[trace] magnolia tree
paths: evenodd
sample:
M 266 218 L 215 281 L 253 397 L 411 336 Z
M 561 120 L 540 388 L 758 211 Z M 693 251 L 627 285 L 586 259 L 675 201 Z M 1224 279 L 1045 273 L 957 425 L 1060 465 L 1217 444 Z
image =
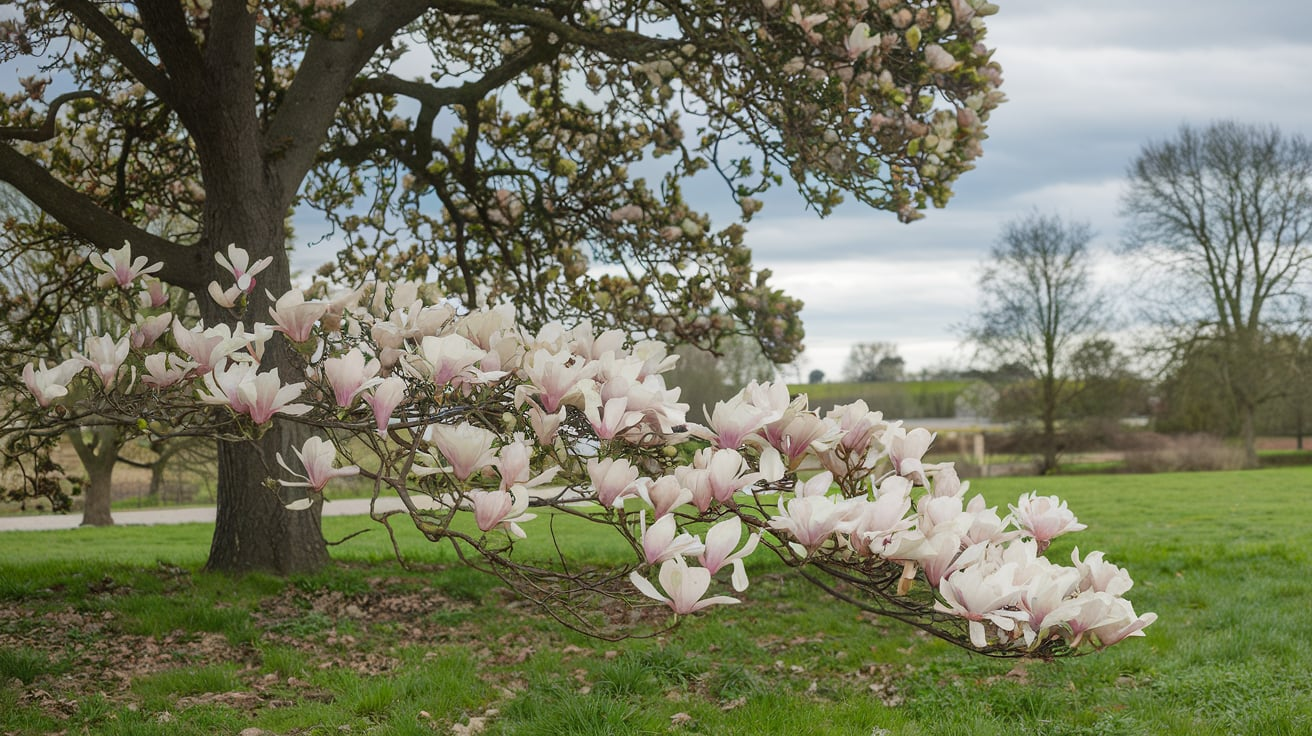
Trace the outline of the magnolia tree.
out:
M 464 309 L 413 283 L 379 284 L 330 299 L 308 299 L 299 289 L 270 297 L 269 321 L 206 326 L 158 308 L 138 310 L 128 334 L 93 337 L 84 351 L 58 363 L 25 366 L 26 413 L 11 420 L 12 433 L 25 437 L 58 431 L 66 423 L 119 425 L 153 437 L 213 432 L 237 440 L 260 434 L 276 416 L 313 427 L 329 439 L 312 436 L 287 456 L 257 457 L 271 496 L 292 488 L 309 490 L 306 498 L 281 497 L 291 511 L 308 512 L 334 478 L 360 475 L 372 482 L 375 498 L 395 494 L 405 511 L 373 513 L 387 525 L 399 514 L 433 542 L 450 544 L 464 562 L 497 575 L 563 622 L 597 636 L 636 634 L 631 617 L 615 614 L 634 604 L 665 605 L 677 617 L 740 601 L 723 587 L 741 592 L 750 585 L 743 559 L 767 550 L 817 586 L 862 608 L 910 623 L 958 644 L 987 654 L 1053 656 L 1100 648 L 1140 634 L 1156 615 L 1138 615 L 1125 597 L 1132 579 L 1098 552 L 1073 552 L 1069 567 L 1042 556 L 1055 536 L 1085 528 L 1058 498 L 1025 494 L 1004 514 L 969 492 L 950 464 L 923 461 L 934 435 L 890 421 L 860 401 L 819 414 L 779 383 L 750 383 L 729 400 L 715 404 L 705 425 L 686 423 L 678 389 L 668 387 L 662 376 L 675 362 L 660 341 L 628 342 L 622 332 L 551 323 L 535 331 L 520 327 L 510 306 Z M 623 537 L 633 551 L 629 561 L 610 568 L 525 559 L 513 553 L 517 539 L 558 533 L 564 516 Z M 219 261 L 232 278 L 211 284 L 212 297 L 240 311 L 262 265 L 232 246 Z M 123 291 L 125 308 L 152 303 L 128 294 L 153 267 L 125 246 L 94 262 Z M 291 383 L 261 365 L 265 347 L 276 332 L 293 344 L 303 378 Z M 824 469 L 807 478 L 799 471 L 813 464 Z
M 998 9 L 983 0 L 717 0 L 511 3 L 480 0 L 183 0 L 138 3 L 17 0 L 0 13 L 0 63 L 19 72 L 0 105 L 0 176 L 49 217 L 35 233 L 6 221 L 0 251 L 62 244 L 42 294 L 74 295 L 86 244 L 103 254 L 126 241 L 163 267 L 156 275 L 197 295 L 220 273 L 214 257 L 235 241 L 266 266 L 246 301 L 259 316 L 291 285 L 286 221 L 294 207 L 317 207 L 346 242 L 337 270 L 352 282 L 407 277 L 435 282 L 465 304 L 509 303 L 524 326 L 588 319 L 638 334 L 710 346 L 728 331 L 753 334 L 776 362 L 786 362 L 801 346 L 800 304 L 772 286 L 768 272 L 753 265 L 741 221 L 715 223 L 684 196 L 685 186 L 722 186 L 746 220 L 762 206 L 761 192 L 788 179 L 818 212 L 826 213 L 845 197 L 911 220 L 949 198 L 954 181 L 979 157 L 989 114 L 1001 101 L 1001 72 L 985 42 L 985 17 Z M 218 450 L 218 516 L 209 564 L 212 569 L 306 571 L 328 560 L 314 514 L 292 515 L 266 501 L 240 442 Z M 297 424 L 277 420 L 258 438 L 259 451 L 273 457 L 305 442 Z M 292 383 L 296 359 L 282 337 L 269 341 L 262 365 Z M 237 319 L 220 302 L 201 300 L 206 325 L 238 330 Z M 67 304 L 45 298 L 36 308 Z

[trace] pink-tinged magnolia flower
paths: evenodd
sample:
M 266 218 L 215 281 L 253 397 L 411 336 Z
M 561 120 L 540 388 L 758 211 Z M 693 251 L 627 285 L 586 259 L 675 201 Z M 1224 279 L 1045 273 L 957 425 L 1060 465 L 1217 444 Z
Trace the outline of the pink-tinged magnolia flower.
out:
M 235 285 L 225 289 L 216 281 L 211 281 L 208 285 L 207 291 L 211 298 L 219 305 L 227 309 L 231 309 L 235 307 L 238 301 L 245 294 L 240 288 Z
M 75 354 L 85 367 L 89 367 L 101 380 L 104 388 L 109 389 L 117 377 L 118 371 L 127 357 L 130 348 L 128 336 L 116 341 L 108 335 L 89 338 L 86 343 L 87 355 Z
M 967 505 L 964 514 L 971 522 L 964 532 L 963 543 L 967 545 L 988 542 L 1002 544 L 1021 536 L 1019 531 L 1005 531 L 1008 522 L 998 515 L 996 507 L 986 507 L 985 497 L 976 495 Z
M 798 26 L 805 32 L 809 32 L 815 27 L 827 21 L 828 17 L 827 13 L 818 13 L 807 15 L 803 15 L 800 5 L 794 4 L 790 8 L 789 19 Z
M 707 530 L 705 536 L 705 548 L 698 561 L 713 575 L 729 563 L 734 567 L 731 579 L 734 590 L 741 592 L 748 587 L 748 580 L 742 560 L 754 551 L 759 541 L 759 534 L 754 533 L 750 534 L 740 550 L 734 551 L 742 537 L 742 520 L 737 516 L 732 516 L 727 519 L 714 525 Z
M 819 496 L 823 496 L 827 494 L 833 485 L 833 474 L 828 471 L 823 471 L 805 481 L 799 480 L 795 482 L 793 491 L 797 497 Z
M 85 364 L 77 358 L 70 358 L 55 366 L 48 368 L 43 358 L 36 368 L 30 362 L 24 366 L 22 377 L 27 388 L 33 395 L 40 407 L 46 408 L 55 400 L 68 394 L 67 386 L 74 376 L 84 368 Z
M 923 428 L 915 428 L 908 432 L 899 427 L 889 431 L 884 437 L 894 469 L 897 474 L 911 479 L 921 486 L 926 482 L 925 469 L 922 460 L 923 456 L 928 450 L 936 435 Z
M 1067 633 L 1068 645 L 1073 649 L 1080 644 L 1086 633 L 1108 626 L 1116 627 L 1117 622 L 1124 622 L 1125 613 L 1118 602 L 1125 600 L 1104 592 L 1084 591 L 1069 599 L 1066 604 L 1073 608 L 1063 617 Z
M 1077 546 L 1072 552 L 1072 561 L 1079 574 L 1079 589 L 1106 592 L 1118 597 L 1129 591 L 1133 585 L 1133 580 L 1125 570 L 1103 560 L 1104 554 L 1100 551 L 1091 552 L 1081 561 L 1079 557 L 1079 550 Z
M 138 296 L 138 304 L 145 309 L 159 308 L 168 302 L 167 288 L 161 280 L 152 276 L 144 276 L 141 282 L 142 288 Z
M 289 473 L 302 480 L 298 481 L 278 480 L 280 485 L 291 487 L 307 487 L 316 493 L 321 491 L 333 478 L 358 475 L 360 469 L 354 465 L 338 468 L 334 467 L 337 455 L 335 447 L 330 441 L 317 437 L 309 437 L 301 448 L 293 450 L 305 469 L 305 474 L 297 473 L 288 466 L 280 453 L 276 454 L 277 462 Z
M 1036 491 L 1020 496 L 1017 505 L 1009 507 L 1016 526 L 1024 531 L 1037 542 L 1040 554 L 1046 549 L 1051 540 L 1065 533 L 1083 530 L 1087 526 L 1078 522 L 1074 514 L 1067 507 L 1066 503 L 1055 496 L 1038 497 Z
M 395 410 L 405 399 L 406 382 L 399 376 L 393 375 L 384 379 L 374 387 L 372 392 L 364 395 L 363 399 L 372 409 L 378 434 L 385 435 L 390 420 Z
M 1017 621 L 1029 618 L 1025 611 L 1005 610 L 1019 601 L 1022 590 L 1012 582 L 1015 570 L 1008 565 L 990 570 L 984 565 L 974 565 L 957 571 L 943 579 L 938 587 L 943 602 L 936 601 L 934 606 L 936 610 L 967 619 L 971 643 L 978 648 L 985 648 L 988 644 L 984 621 L 992 622 L 999 630 L 1010 632 L 1015 630 Z
M 771 517 L 768 528 L 789 533 L 805 551 L 798 553 L 804 556 L 813 552 L 836 534 L 849 532 L 853 524 L 848 519 L 850 508 L 826 495 L 796 497 L 790 501 L 779 500 L 779 515 Z
M 584 412 L 599 440 L 610 440 L 641 423 L 643 419 L 643 413 L 628 410 L 628 397 L 622 396 L 606 400 L 603 406 L 599 398 L 589 392 L 586 396 Z
M 451 471 L 460 481 L 466 481 L 475 473 L 490 465 L 497 457 L 492 448 L 497 435 L 488 430 L 464 422 L 455 426 L 438 424 L 432 426 L 432 441 L 450 464 Z
M 149 259 L 145 256 L 140 256 L 133 260 L 130 242 L 125 242 L 122 248 L 107 251 L 104 255 L 97 252 L 90 253 L 89 260 L 95 268 L 104 272 L 97 280 L 98 286 L 105 287 L 111 286 L 128 287 L 138 276 L 157 272 L 163 268 L 163 263 L 147 264 Z
M 309 340 L 314 326 L 327 311 L 330 305 L 325 302 L 314 301 L 306 302 L 303 293 L 298 289 L 292 289 L 276 299 L 275 307 L 269 307 L 269 314 L 278 326 L 276 330 L 284 333 L 291 342 L 301 343 Z M 273 295 L 266 292 L 269 298 L 273 301 Z
M 1157 614 L 1150 612 L 1139 616 L 1135 614 L 1132 604 L 1126 599 L 1116 598 L 1110 607 L 1103 623 L 1088 630 L 1089 634 L 1096 639 L 1100 648 L 1111 646 L 1131 636 L 1145 636 L 1143 629 L 1157 620 Z
M 527 410 L 530 425 L 539 443 L 548 446 L 552 445 L 555 441 L 560 427 L 566 416 L 566 411 L 562 408 L 553 412 L 548 412 L 536 405 L 530 405 Z
M 594 457 L 587 460 L 587 470 L 599 503 L 605 508 L 620 508 L 623 504 L 623 498 L 638 496 L 637 481 L 640 472 L 629 460 L 621 458 L 609 458 L 599 459 Z
M 486 356 L 487 352 L 466 338 L 456 334 L 438 336 L 425 336 L 422 340 L 417 353 L 407 356 L 406 363 L 411 373 L 438 386 L 451 383 L 457 379 L 467 380 L 472 379 L 481 380 L 479 371 L 475 368 L 476 364 Z
M 648 527 L 645 520 L 645 509 L 640 514 L 640 542 L 642 546 L 646 563 L 652 565 L 685 555 L 697 555 L 702 553 L 706 547 L 696 537 L 688 533 L 678 534 L 674 515 L 666 515 L 661 517 Z
M 139 317 L 137 322 L 131 329 L 129 333 L 132 348 L 142 349 L 153 345 L 157 339 L 167 331 L 172 319 L 172 315 L 169 311 L 154 317 L 143 318 Z
M 810 412 L 798 412 L 787 414 L 783 418 L 765 427 L 761 434 L 769 444 L 779 450 L 789 467 L 793 469 L 806 453 L 814 448 L 818 451 L 826 449 L 839 437 L 840 431 L 836 424 L 827 421 Z
M 183 380 L 198 365 L 194 362 L 186 360 L 173 353 L 154 353 L 145 357 L 144 364 L 146 372 L 141 381 L 146 385 L 157 389 L 171 386 Z
M 209 393 L 200 395 L 202 402 L 230 406 L 236 413 L 247 414 L 255 424 L 263 424 L 271 420 L 275 414 L 298 415 L 308 412 L 312 407 L 306 405 L 289 403 L 300 395 L 305 384 L 299 383 L 283 386 L 276 370 L 257 374 L 254 365 L 232 362 L 226 366 L 215 370 L 203 377 Z
M 630 573 L 630 580 L 639 591 L 652 599 L 666 603 L 677 614 L 691 614 L 712 605 L 723 604 L 737 604 L 740 600 L 726 596 L 718 596 L 702 599 L 711 582 L 711 574 L 707 569 L 689 567 L 682 556 L 667 560 L 662 564 L 659 575 L 660 586 L 665 591 L 664 595 L 651 583 L 636 572 Z
M 227 258 L 221 252 L 215 254 L 215 259 L 218 264 L 233 275 L 237 287 L 242 293 L 251 294 L 255 285 L 254 276 L 268 267 L 272 262 L 272 257 L 266 257 L 251 264 L 247 250 L 237 247 L 234 242 L 227 247 Z
M 1052 567 L 1043 574 L 1034 576 L 1024 585 L 1019 603 L 1020 609 L 1027 613 L 1027 618 L 1022 620 L 1022 634 L 1027 646 L 1047 638 L 1049 631 L 1056 626 L 1064 626 L 1066 620 L 1078 613 L 1078 606 L 1067 599 L 1076 590 L 1079 580 L 1079 573 L 1070 568 Z
M 197 364 L 196 373 L 202 375 L 209 373 L 226 358 L 248 346 L 244 334 L 234 336 L 231 330 L 225 324 L 206 329 L 201 323 L 191 329 L 184 327 L 180 319 L 172 322 L 172 334 L 178 347 Z
M 653 508 L 654 516 L 659 519 L 669 513 L 675 508 L 691 501 L 693 495 L 691 491 L 683 487 L 678 478 L 670 474 L 659 478 L 652 482 L 640 486 L 638 490 L 639 496 Z
M 340 357 L 335 356 L 325 359 L 323 365 L 324 375 L 333 390 L 336 405 L 343 408 L 349 408 L 361 392 L 380 383 L 381 379 L 376 378 L 381 367 L 378 361 L 371 359 L 367 361 L 363 353 L 357 348 L 353 347 Z
M 534 476 L 531 469 L 532 446 L 522 434 L 516 434 L 514 439 L 501 447 L 492 466 L 500 478 L 500 490 L 508 491 L 516 487 L 526 489 L 540 486 L 551 481 L 561 470 L 560 466 L 552 466 Z
M 711 441 L 715 448 L 737 449 L 742 446 L 748 437 L 779 418 L 781 412 L 771 409 L 758 407 L 748 402 L 740 393 L 726 402 L 717 402 L 711 412 L 709 426 L 692 425 L 692 435 Z
M 248 408 L 247 413 L 255 424 L 263 424 L 271 420 L 274 414 L 300 415 L 310 411 L 311 407 L 307 405 L 289 403 L 300 396 L 305 383 L 297 383 L 284 386 L 275 370 L 255 375 L 237 388 L 241 398 Z
M 554 353 L 539 349 L 528 356 L 522 370 L 532 384 L 521 386 L 519 390 L 528 396 L 536 396 L 546 412 L 555 412 L 563 405 L 582 397 L 578 384 L 592 377 L 597 364 L 566 352 Z
M 526 490 L 516 486 L 509 491 L 470 491 L 467 495 L 472 505 L 476 523 L 484 533 L 497 528 L 504 528 L 513 536 L 522 539 L 527 536 L 517 523 L 529 521 L 537 517 L 533 514 L 525 513 L 529 502 L 529 496 Z
M 894 535 L 910 528 L 914 522 L 906 516 L 912 504 L 908 495 L 887 492 L 879 495 L 874 501 L 859 505 L 860 513 L 856 518 L 851 533 L 854 547 L 863 553 L 868 550 L 870 554 L 882 555 L 892 542 Z
M 720 503 L 729 503 L 737 492 L 753 485 L 762 478 L 762 474 L 757 472 L 749 472 L 749 466 L 741 454 L 735 449 L 720 448 L 705 448 L 697 453 L 694 459 L 694 465 L 704 467 L 707 472 L 707 481 L 712 497 Z

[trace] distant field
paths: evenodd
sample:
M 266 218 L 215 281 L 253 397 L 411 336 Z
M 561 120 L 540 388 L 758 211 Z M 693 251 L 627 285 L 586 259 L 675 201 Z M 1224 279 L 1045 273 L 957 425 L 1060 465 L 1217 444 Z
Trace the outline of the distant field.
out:
M 1312 578 L 1312 467 L 1247 472 L 985 479 L 971 485 L 999 505 L 1030 489 L 1063 495 L 1090 530 L 1059 540 L 1048 556 L 1065 561 L 1073 547 L 1105 550 L 1138 581 L 1129 595 L 1139 610 L 1160 613 L 1148 637 L 1081 659 L 1017 664 L 978 657 L 838 604 L 768 560 L 754 562 L 744 604 L 689 618 L 674 634 L 653 641 L 603 642 L 580 637 L 506 595 L 498 580 L 452 565 L 451 555 L 411 534 L 401 534 L 402 551 L 422 568 L 407 573 L 394 562 L 385 535 L 376 530 L 332 548 L 339 567 L 286 582 L 258 575 L 235 579 L 199 573 L 211 531 L 205 525 L 0 534 L 0 733 L 186 734 L 235 733 L 253 726 L 274 734 L 454 734 L 481 717 L 485 734 L 849 734 L 853 736 L 1195 736 L 1301 736 L 1312 732 Z M 615 540 L 584 534 L 569 539 L 566 555 L 602 563 L 623 551 Z M 324 524 L 333 539 L 373 525 L 366 519 L 330 518 Z M 538 520 L 523 554 L 551 554 Z
M 895 418 L 954 417 L 956 399 L 970 385 L 970 381 L 904 381 L 898 382 L 792 384 L 788 388 L 792 394 L 807 393 L 812 408 L 825 408 L 864 399 L 872 410 L 882 411 L 885 416 Z

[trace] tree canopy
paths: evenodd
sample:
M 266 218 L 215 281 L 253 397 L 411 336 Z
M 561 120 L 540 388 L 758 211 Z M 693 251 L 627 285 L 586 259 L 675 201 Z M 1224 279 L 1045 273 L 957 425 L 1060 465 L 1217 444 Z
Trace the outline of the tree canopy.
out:
M 208 325 L 260 319 L 290 285 L 286 221 L 296 207 L 315 207 L 351 244 L 338 261 L 342 279 L 423 277 L 468 306 L 511 301 L 524 325 L 588 318 L 635 333 L 705 344 L 740 328 L 756 335 L 772 360 L 783 363 L 800 347 L 799 303 L 770 286 L 769 272 L 753 267 L 740 222 L 718 228 L 685 200 L 684 187 L 700 171 L 722 179 L 747 218 L 760 206 L 758 195 L 788 177 L 821 215 L 845 196 L 913 220 L 924 207 L 946 203 L 953 180 L 974 165 L 989 113 L 1002 100 L 982 18 L 997 8 L 979 0 L 896 2 L 627 2 L 444 0 L 99 2 L 16 2 L 0 23 L 0 60 L 25 74 L 0 105 L 0 176 L 48 216 L 37 222 L 7 222 L 4 249 L 62 248 L 49 262 L 50 293 L 78 293 L 89 277 L 80 257 L 131 242 L 134 252 L 162 265 L 156 277 L 201 295 L 233 264 L 215 259 L 236 243 L 261 265 L 259 286 L 198 303 Z M 267 458 L 301 443 L 277 422 L 257 442 L 220 445 L 218 519 L 211 568 L 305 570 L 326 561 L 317 524 L 289 517 L 260 488 L 264 474 L 243 464 L 253 450 Z M 275 339 L 262 360 L 292 379 L 288 345 Z

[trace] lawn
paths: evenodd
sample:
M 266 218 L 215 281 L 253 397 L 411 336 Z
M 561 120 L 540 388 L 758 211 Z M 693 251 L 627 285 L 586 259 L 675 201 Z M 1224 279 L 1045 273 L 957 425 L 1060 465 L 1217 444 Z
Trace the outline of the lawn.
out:
M 79 733 L 132 734 L 236 733 L 249 728 L 273 734 L 696 734 L 1009 735 L 1312 734 L 1312 560 L 1312 467 L 1243 472 L 987 479 L 971 486 L 999 504 L 1032 489 L 1063 496 L 1090 529 L 1056 542 L 1048 556 L 1065 560 L 1073 547 L 1105 550 L 1138 581 L 1129 595 L 1138 610 L 1160 613 L 1147 637 L 1077 660 L 1020 663 L 982 658 L 836 603 L 764 559 L 754 565 L 744 605 L 711 609 L 661 639 L 609 643 L 575 635 L 507 594 L 497 581 L 453 565 L 449 556 L 414 535 L 402 536 L 402 548 L 416 569 L 402 570 L 380 530 L 353 538 L 332 549 L 340 564 L 330 571 L 285 581 L 258 575 L 235 579 L 196 572 L 207 552 L 208 528 L 199 525 L 0 534 L 0 734 Z M 582 538 L 568 554 L 599 560 L 622 552 L 613 541 Z M 365 519 L 328 518 L 327 535 L 337 539 L 371 524 Z

